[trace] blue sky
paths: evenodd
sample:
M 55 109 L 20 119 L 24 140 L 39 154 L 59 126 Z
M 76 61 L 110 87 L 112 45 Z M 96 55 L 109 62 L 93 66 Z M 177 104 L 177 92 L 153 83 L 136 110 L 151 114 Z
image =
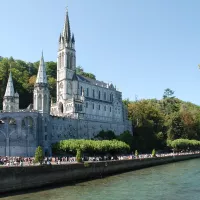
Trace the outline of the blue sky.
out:
M 66 6 L 68 6 L 71 28 L 75 35 L 76 42 L 77 64 L 82 66 L 84 70 L 95 74 L 97 79 L 112 83 L 123 92 L 123 98 L 128 98 L 134 100 L 137 95 L 137 99 L 156 98 L 161 99 L 165 88 L 169 88 L 175 91 L 175 96 L 183 100 L 192 102 L 200 105 L 200 70 L 197 68 L 200 63 L 200 1 L 196 0 L 191 1 L 187 0 L 136 0 L 62 0 L 56 1 L 54 0 L 2 0 L 0 6 L 0 56 L 7 57 L 13 56 L 14 58 L 32 62 L 39 60 L 43 48 L 45 61 L 56 61 L 59 34 L 63 28 Z

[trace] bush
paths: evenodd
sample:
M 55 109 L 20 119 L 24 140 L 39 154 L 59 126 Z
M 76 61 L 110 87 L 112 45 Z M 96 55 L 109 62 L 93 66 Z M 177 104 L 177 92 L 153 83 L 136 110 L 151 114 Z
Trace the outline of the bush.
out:
M 139 155 L 137 150 L 135 150 L 135 156 L 138 157 L 138 155 Z
M 88 162 L 84 162 L 84 166 L 86 167 L 90 167 L 90 164 Z
M 77 163 L 78 162 L 82 162 L 82 153 L 80 149 L 77 149 L 76 158 Z
M 156 152 L 154 148 L 152 151 L 152 157 L 156 157 Z
M 35 159 L 33 160 L 37 163 L 38 161 L 40 164 L 41 165 L 44 158 L 43 150 L 41 146 L 38 146 L 35 152 Z

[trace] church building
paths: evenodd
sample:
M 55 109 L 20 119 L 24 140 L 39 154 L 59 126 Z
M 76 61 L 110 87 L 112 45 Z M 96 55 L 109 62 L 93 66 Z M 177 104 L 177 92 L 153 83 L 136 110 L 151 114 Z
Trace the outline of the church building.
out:
M 76 73 L 76 60 L 75 37 L 70 28 L 68 12 L 66 14 L 63 30 L 59 37 L 59 41 L 57 57 L 57 87 L 56 102 L 52 102 L 49 91 L 44 58 L 42 53 L 39 67 L 33 93 L 33 105 L 23 110 L 19 110 L 19 94 L 15 92 L 12 77 L 12 73 L 10 72 L 6 89 L 3 101 L 3 110 L 0 114 L 0 156 L 33 156 L 37 147 L 42 146 L 46 155 L 52 155 L 51 147 L 52 143 L 72 138 L 77 139 L 83 138 L 87 139 L 91 139 L 102 130 L 112 130 L 117 136 L 127 130 L 132 133 L 132 125 L 127 116 L 127 110 L 122 101 L 122 93 L 116 89 L 113 85 L 105 82 L 92 79 Z

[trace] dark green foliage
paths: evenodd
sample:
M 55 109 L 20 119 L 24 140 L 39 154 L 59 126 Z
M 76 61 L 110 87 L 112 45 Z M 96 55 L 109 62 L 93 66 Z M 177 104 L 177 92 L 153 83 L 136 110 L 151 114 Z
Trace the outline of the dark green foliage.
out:
M 99 132 L 100 133 L 96 135 L 95 138 L 102 140 L 112 140 L 117 138 L 117 137 L 114 132 L 110 130 L 106 131 L 103 130 Z
M 128 107 L 128 111 L 129 117 L 132 121 L 134 129 L 133 136 L 133 149 L 137 149 L 143 152 L 151 152 L 151 150 L 155 148 L 159 150 L 170 150 L 167 144 L 167 140 L 174 140 L 182 138 L 192 140 L 200 140 L 200 107 L 189 102 L 185 102 L 172 96 L 174 93 L 167 90 L 166 94 L 164 99 L 158 100 L 154 99 L 150 99 L 135 101 L 125 101 L 125 103 Z
M 41 165 L 44 158 L 43 150 L 41 146 L 38 146 L 38 147 L 35 152 L 35 156 L 34 160 L 37 164 L 38 161 Z
M 134 140 L 133 142 L 133 137 L 132 133 L 131 135 L 129 131 L 125 131 L 117 137 L 117 139 L 124 142 L 129 145 L 132 150 L 134 146 L 133 147 Z
M 167 88 L 167 90 L 166 88 L 163 95 L 163 99 L 168 98 L 173 98 L 174 97 L 173 94 L 174 96 L 174 91 L 170 90 L 172 89 Z

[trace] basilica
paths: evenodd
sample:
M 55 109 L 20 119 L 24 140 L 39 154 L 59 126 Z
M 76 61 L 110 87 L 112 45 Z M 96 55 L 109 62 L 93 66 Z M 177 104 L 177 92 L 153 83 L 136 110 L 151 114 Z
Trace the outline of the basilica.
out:
M 122 101 L 122 93 L 116 89 L 113 85 L 105 82 L 92 79 L 76 73 L 76 61 L 75 38 L 71 31 L 68 13 L 67 10 L 63 30 L 59 37 L 59 41 L 57 57 L 57 89 L 56 102 L 53 102 L 50 98 L 44 59 L 42 52 L 40 63 L 33 93 L 33 103 L 27 109 L 19 110 L 19 95 L 14 89 L 12 77 L 12 73 L 10 72 L 3 101 L 3 110 L 0 114 L 0 156 L 33 156 L 36 149 L 40 144 L 43 148 L 46 155 L 52 156 L 51 145 L 56 142 L 72 138 L 83 138 L 88 139 L 92 138 L 102 130 L 112 130 L 117 136 L 127 130 L 132 133 L 132 126 L 127 117 L 127 110 Z

